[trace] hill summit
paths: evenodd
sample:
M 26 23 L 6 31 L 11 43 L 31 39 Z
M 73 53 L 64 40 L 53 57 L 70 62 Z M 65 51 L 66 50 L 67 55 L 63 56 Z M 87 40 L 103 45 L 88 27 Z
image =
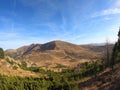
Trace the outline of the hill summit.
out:
M 52 41 L 44 44 L 32 44 L 28 46 L 24 46 L 19 48 L 15 50 L 9 49 L 10 50 L 6 50 L 6 53 L 11 56 L 16 58 L 20 57 L 21 58 L 25 58 L 30 60 L 37 55 L 38 58 L 39 56 L 39 59 L 37 59 L 38 61 L 44 59 L 42 60 L 48 59 L 50 60 L 58 58 L 57 59 L 59 58 L 62 59 L 60 58 L 64 59 L 68 57 L 71 57 L 71 59 L 86 59 L 95 58 L 97 54 L 94 52 L 89 50 L 89 49 L 81 47 L 80 45 L 76 45 L 68 42 L 57 40 L 56 41 Z M 45 59 L 41 58 L 43 57 L 47 57 Z

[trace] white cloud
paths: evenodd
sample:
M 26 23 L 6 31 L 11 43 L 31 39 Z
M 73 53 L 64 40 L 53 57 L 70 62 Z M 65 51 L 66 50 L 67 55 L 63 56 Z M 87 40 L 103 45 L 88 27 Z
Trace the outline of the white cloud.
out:
M 103 10 L 99 12 L 96 12 L 96 13 L 92 15 L 92 17 L 105 16 L 111 15 L 120 14 L 120 8 L 111 8 L 109 9 Z
M 97 43 L 105 43 L 107 38 L 111 44 L 112 43 L 113 43 L 117 41 L 117 36 L 107 36 L 109 37 L 105 36 L 107 37 L 102 37 L 90 38 L 85 40 L 81 40 L 74 43 L 80 44 L 84 44 Z
M 113 8 L 115 9 L 110 9 L 104 10 L 101 12 L 101 16 L 114 14 L 120 14 L 120 9 L 118 8 Z

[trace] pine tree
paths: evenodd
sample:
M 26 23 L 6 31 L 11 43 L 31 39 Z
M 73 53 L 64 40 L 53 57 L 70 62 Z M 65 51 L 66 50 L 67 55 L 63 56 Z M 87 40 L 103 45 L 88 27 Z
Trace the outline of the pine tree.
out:
M 120 39 L 120 28 L 119 26 L 118 38 L 119 41 Z
M 111 59 L 110 66 L 113 68 L 111 69 L 115 68 L 113 67 L 115 63 L 115 60 L 116 54 L 115 54 L 117 43 L 115 43 L 112 53 L 112 57 Z
M 3 59 L 4 59 L 4 52 L 2 48 L 0 48 L 0 58 Z
M 113 69 L 114 64 L 118 62 L 120 62 L 120 28 L 119 26 L 118 39 L 118 40 L 115 44 L 113 49 L 112 56 L 110 64 Z

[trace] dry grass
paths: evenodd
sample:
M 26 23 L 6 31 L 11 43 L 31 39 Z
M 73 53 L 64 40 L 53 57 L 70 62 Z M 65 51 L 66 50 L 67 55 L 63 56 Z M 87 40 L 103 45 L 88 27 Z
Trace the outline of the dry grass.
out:
M 62 60 L 60 61 L 67 60 L 65 61 L 70 60 L 74 62 L 75 61 L 76 63 L 76 60 L 87 59 L 95 59 L 99 57 L 99 53 L 97 53 L 93 51 L 86 48 L 81 47 L 81 46 L 66 42 L 62 41 L 51 41 L 53 42 L 49 42 L 45 44 L 39 45 L 41 44 L 33 44 L 29 46 L 24 46 L 16 50 L 17 52 L 17 54 L 14 53 L 8 50 L 8 51 L 6 51 L 6 53 L 8 52 L 10 55 L 14 55 L 15 58 L 15 54 L 17 58 L 30 60 L 36 62 L 38 62 L 42 60 L 44 61 L 47 60 Z M 24 57 L 21 57 L 22 56 Z
M 120 90 L 120 85 L 119 87 L 120 83 L 120 69 L 119 68 L 120 64 L 118 64 L 116 65 L 114 70 L 109 69 L 109 68 L 105 70 L 101 73 L 99 75 L 98 74 L 96 78 L 94 77 L 89 78 L 84 80 L 84 81 L 79 83 L 79 90 Z
M 16 70 L 14 70 L 12 66 L 5 60 L 4 59 L 0 59 L 0 74 L 7 75 L 17 76 L 28 77 L 30 76 L 35 77 L 39 77 L 42 75 L 34 73 L 29 71 L 23 70 L 19 68 Z

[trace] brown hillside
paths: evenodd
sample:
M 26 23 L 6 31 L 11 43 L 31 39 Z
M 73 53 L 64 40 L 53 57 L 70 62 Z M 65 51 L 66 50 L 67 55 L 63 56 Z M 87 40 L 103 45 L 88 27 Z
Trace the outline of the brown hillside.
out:
M 17 53 L 14 53 L 13 57 L 14 56 L 15 58 L 15 55 L 17 59 L 32 60 L 30 61 L 37 62 L 41 62 L 46 61 L 48 60 L 52 62 L 50 63 L 55 62 L 59 62 L 57 63 L 61 64 L 67 61 L 68 64 L 71 64 L 72 61 L 72 63 L 74 62 L 78 62 L 79 64 L 79 61 L 84 59 L 87 60 L 94 60 L 100 57 L 99 55 L 100 54 L 86 48 L 81 47 L 81 46 L 66 42 L 58 40 L 57 41 L 53 41 L 43 44 L 34 44 L 27 46 L 22 47 L 18 49 L 17 48 Z M 6 52 L 7 54 L 7 51 Z
M 24 70 L 20 68 L 18 66 L 17 63 L 20 63 L 17 61 L 13 61 L 17 64 L 15 65 L 13 65 L 4 59 L 0 59 L 0 72 L 2 75 L 6 75 L 10 76 L 8 75 L 13 76 L 17 76 L 28 77 L 32 76 L 33 77 L 39 77 L 40 75 L 41 74 L 36 74 L 36 73 Z M 19 68 L 15 69 L 14 69 L 14 66 L 17 66 Z
M 41 49 L 40 45 L 41 46 L 40 44 L 31 44 L 31 45 L 27 47 L 29 48 L 26 48 L 22 55 L 26 55 L 31 53 L 34 52 L 35 53 L 36 52 L 40 52 L 40 47 Z
M 33 61 L 33 57 L 35 59 L 36 57 L 37 61 L 42 60 L 53 60 L 57 58 L 59 59 L 63 58 L 62 59 L 68 56 L 72 58 L 70 59 L 95 59 L 97 56 L 97 54 L 92 51 L 89 50 L 85 48 L 81 47 L 78 45 L 72 44 L 67 42 L 61 41 L 51 41 L 53 42 L 49 42 L 45 44 L 39 45 L 41 44 L 36 44 L 32 45 L 29 47 L 27 49 L 23 54 L 23 57 L 27 59 L 32 59 Z
M 29 46 L 23 46 L 19 48 L 15 50 L 16 49 L 9 49 L 5 51 L 5 55 L 6 53 L 7 55 L 16 59 L 16 58 L 21 57 L 26 50 Z
M 22 55 L 29 47 L 30 46 L 23 46 L 17 49 L 18 54 Z

